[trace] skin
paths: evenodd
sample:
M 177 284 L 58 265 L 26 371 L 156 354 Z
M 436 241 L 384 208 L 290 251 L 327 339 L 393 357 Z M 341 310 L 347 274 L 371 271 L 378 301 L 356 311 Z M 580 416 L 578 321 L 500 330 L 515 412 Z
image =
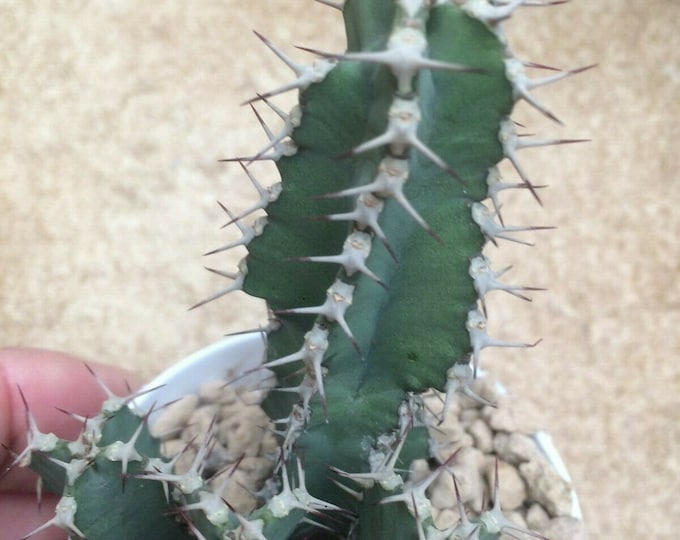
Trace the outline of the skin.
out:
M 27 435 L 26 410 L 18 388 L 22 390 L 30 410 L 42 432 L 52 432 L 62 438 L 71 439 L 76 438 L 82 426 L 75 420 L 55 407 L 84 416 L 92 416 L 97 413 L 105 396 L 104 392 L 86 368 L 83 360 L 61 353 L 38 349 L 0 348 L 0 442 L 17 454 L 25 448 Z M 53 517 L 57 497 L 43 493 L 41 508 L 36 503 L 36 475 L 28 469 L 15 467 L 6 472 L 13 459 L 12 455 L 0 446 L 0 536 L 0 540 L 17 540 Z M 117 395 L 124 396 L 130 393 L 128 385 L 134 388 L 137 384 L 134 376 L 116 367 L 87 362 L 103 382 Z M 52 527 L 33 536 L 31 540 L 64 540 L 66 534 L 57 528 Z

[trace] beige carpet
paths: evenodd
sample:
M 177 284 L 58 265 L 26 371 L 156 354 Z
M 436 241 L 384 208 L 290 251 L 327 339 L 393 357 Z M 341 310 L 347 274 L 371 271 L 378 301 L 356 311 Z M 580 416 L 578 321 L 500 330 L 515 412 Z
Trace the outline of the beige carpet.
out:
M 237 166 L 216 163 L 217 158 L 251 152 L 265 140 L 251 113 L 238 103 L 289 78 L 290 73 L 250 33 L 256 28 L 302 59 L 294 43 L 339 51 L 342 47 L 338 13 L 307 0 L 238 2 L 234 0 L 190 2 L 103 0 L 51 2 L 0 0 L 0 343 L 54 348 L 143 371 L 146 377 L 228 332 L 255 326 L 264 314 L 260 304 L 235 296 L 189 313 L 186 309 L 224 283 L 201 268 L 204 263 L 228 269 L 242 254 L 203 260 L 200 254 L 235 237 L 217 228 L 225 221 L 215 201 L 219 199 L 238 211 L 255 195 Z M 580 493 L 592 539 L 677 538 L 680 525 L 680 301 L 679 196 L 680 4 L 675 0 L 572 2 L 554 9 L 525 8 L 509 32 L 523 58 L 566 68 L 600 62 L 600 68 L 536 93 L 568 126 L 562 129 L 522 106 L 515 118 L 544 137 L 593 138 L 589 144 L 522 152 L 525 165 L 536 183 L 548 183 L 542 209 L 522 193 L 506 198 L 505 222 L 557 224 L 558 231 L 535 234 L 537 248 L 508 245 L 489 253 L 497 261 L 516 262 L 511 275 L 516 283 L 550 287 L 528 304 L 508 298 L 493 298 L 490 322 L 493 335 L 511 339 L 545 339 L 535 350 L 485 353 L 483 365 L 501 373 L 513 393 L 522 393 L 538 404 L 568 463 Z

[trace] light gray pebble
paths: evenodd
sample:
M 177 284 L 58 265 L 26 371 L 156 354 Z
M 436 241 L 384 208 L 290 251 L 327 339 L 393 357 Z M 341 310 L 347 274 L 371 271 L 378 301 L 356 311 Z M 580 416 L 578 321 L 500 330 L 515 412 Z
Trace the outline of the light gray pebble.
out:
M 168 443 L 174 443 L 176 451 L 173 456 L 178 458 L 174 462 L 174 469 L 176 473 L 183 474 L 189 470 L 196 455 L 198 446 L 189 444 L 185 440 L 178 440 L 172 441 L 168 441 Z M 172 454 L 164 454 L 169 456 Z
M 444 508 L 440 510 L 436 506 L 433 510 L 433 519 L 436 525 L 440 529 L 444 529 L 455 526 L 460 520 L 460 515 L 457 509 L 449 508 Z
M 493 434 L 491 429 L 482 419 L 477 419 L 467 427 L 467 431 L 472 437 L 474 442 L 474 446 L 483 452 L 489 454 L 493 452 Z
M 555 470 L 552 466 L 544 461 L 531 461 L 519 465 L 519 471 L 527 485 L 529 496 L 542 505 L 551 517 L 566 516 L 571 513 L 572 505 L 572 488 Z
M 468 426 L 476 421 L 481 418 L 481 410 L 478 408 L 469 408 L 461 411 L 460 417 L 460 421 L 464 426 Z
M 455 492 L 451 475 L 446 472 L 442 472 L 435 480 L 432 484 L 429 490 L 429 497 L 433 507 L 439 509 L 456 508 Z M 462 481 L 466 482 L 466 487 L 471 482 L 466 478 Z M 461 479 L 457 479 L 460 491 Z M 466 491 L 466 496 L 469 496 Z
M 275 464 L 272 460 L 259 456 L 246 456 L 241 459 L 238 468 L 238 470 L 243 473 L 258 480 L 267 478 L 271 473 Z
M 465 439 L 467 434 L 464 429 L 463 426 L 458 423 L 446 423 L 439 427 L 441 431 L 441 436 L 440 440 L 445 441 L 450 444 L 459 444 Z
M 504 511 L 504 514 L 510 523 L 517 528 L 526 530 L 528 528 L 525 519 L 521 513 L 517 511 L 513 511 L 507 512 Z M 499 538 L 499 540 L 517 540 L 517 538 L 528 538 L 526 534 L 519 533 L 519 537 L 517 531 L 511 531 L 513 532 L 503 533 Z
M 253 416 L 246 414 L 243 411 L 237 414 L 233 414 L 221 420 L 217 427 L 217 439 L 223 441 L 234 458 L 244 453 L 252 456 L 258 452 L 260 443 L 262 439 L 262 435 L 261 431 L 255 424 Z
M 495 434 L 493 441 L 494 450 L 501 460 L 505 461 L 514 465 L 534 460 L 535 461 L 544 459 L 534 440 L 529 436 L 519 433 L 509 433 L 501 432 Z
M 532 529 L 537 530 L 543 527 L 550 519 L 550 517 L 546 511 L 541 505 L 537 503 L 533 503 L 528 509 L 526 513 L 526 520 L 528 527 Z
M 182 452 L 186 447 L 186 442 L 179 438 L 167 440 L 161 443 L 161 452 L 164 457 L 171 459 Z
M 446 418 L 443 424 L 435 424 L 431 426 L 429 432 L 431 441 L 434 441 L 434 447 L 438 450 L 438 454 L 443 456 L 442 461 L 446 460 L 452 451 L 459 446 L 473 446 L 473 439 L 464 429 L 456 417 Z M 444 455 L 448 450 L 449 454 Z
M 219 380 L 204 383 L 199 390 L 199 398 L 204 403 L 221 403 L 225 396 L 229 394 L 233 395 L 233 390 L 232 390 L 225 386 L 225 381 Z
M 516 467 L 506 462 L 498 460 L 498 481 L 501 507 L 504 511 L 511 511 L 520 508 L 523 504 L 527 496 L 527 491 L 526 486 Z M 485 476 L 489 493 L 494 497 L 496 474 L 496 459 L 490 458 L 485 469 Z
M 484 501 L 489 499 L 485 495 L 483 473 L 486 460 L 484 454 L 474 447 L 464 447 L 459 450 L 448 469 L 456 478 L 462 501 L 466 506 L 475 512 L 481 511 Z M 442 487 L 446 486 L 448 490 L 447 499 L 450 503 L 446 506 L 452 507 L 456 505 L 455 491 L 452 476 L 448 474 L 443 474 L 437 479 L 442 482 Z
M 211 478 L 210 489 L 214 491 L 221 490 L 220 494 L 223 499 L 230 502 L 234 509 L 240 513 L 252 511 L 256 505 L 256 501 L 250 492 L 255 491 L 255 487 L 252 482 L 253 478 L 238 469 L 234 472 L 230 467 Z
M 445 439 L 441 442 L 430 439 L 430 451 L 431 455 L 441 462 L 446 461 L 453 453 L 462 448 L 472 448 L 474 445 L 473 437 L 466 433 L 460 441 L 456 443 L 452 443 Z
M 477 468 L 456 464 L 448 468 L 455 475 L 456 481 L 462 502 L 466 507 L 474 512 L 479 512 L 483 504 L 484 481 L 480 472 Z M 430 498 L 433 506 L 441 509 L 446 508 L 456 508 L 457 504 L 452 474 L 442 473 L 438 477 L 433 484 L 431 489 Z
M 518 527 L 526 529 L 528 528 L 527 523 L 524 516 L 521 511 L 516 510 L 512 510 L 514 511 L 504 512 L 504 513 L 509 521 L 514 525 Z
M 512 410 L 508 407 L 496 407 L 484 406 L 482 409 L 482 418 L 488 423 L 492 430 L 499 432 L 513 432 L 517 430 L 517 425 Z
M 182 439 L 186 441 L 190 441 L 196 438 L 197 441 L 201 440 L 208 432 L 211 425 L 216 418 L 219 410 L 218 405 L 214 404 L 209 404 L 205 405 L 202 405 L 195 409 L 191 415 L 185 428 L 182 433 Z
M 151 432 L 162 440 L 166 440 L 178 437 L 180 431 L 177 431 L 184 427 L 189 421 L 189 419 L 198 405 L 199 401 L 198 396 L 194 395 L 187 395 L 172 403 L 163 409 L 157 420 L 154 422 Z

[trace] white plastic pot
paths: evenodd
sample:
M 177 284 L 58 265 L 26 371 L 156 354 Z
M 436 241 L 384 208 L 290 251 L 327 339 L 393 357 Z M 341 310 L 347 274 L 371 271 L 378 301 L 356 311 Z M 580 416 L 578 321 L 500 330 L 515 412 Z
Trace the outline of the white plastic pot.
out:
M 197 394 L 201 386 L 208 382 L 219 380 L 231 380 L 262 364 L 265 351 L 265 333 L 257 331 L 229 336 L 188 356 L 164 371 L 142 388 L 143 394 L 131 403 L 132 408 L 144 413 L 155 406 L 159 407 L 190 394 Z M 234 383 L 236 387 L 252 387 L 262 380 L 263 370 L 245 376 Z M 149 419 L 152 424 L 162 410 L 153 411 Z

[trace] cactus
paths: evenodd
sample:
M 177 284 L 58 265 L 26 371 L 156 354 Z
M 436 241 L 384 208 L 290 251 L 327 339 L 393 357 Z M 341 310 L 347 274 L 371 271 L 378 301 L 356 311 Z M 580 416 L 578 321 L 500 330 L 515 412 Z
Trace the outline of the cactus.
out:
M 472 386 L 482 349 L 493 346 L 530 347 L 536 343 L 502 342 L 487 335 L 485 294 L 498 289 L 522 298 L 527 287 L 504 284 L 481 251 L 486 243 L 504 240 L 526 243 L 518 233 L 543 227 L 505 225 L 500 213 L 499 191 L 517 188 L 540 200 L 516 156 L 524 147 L 575 142 L 571 140 L 529 140 L 521 138 L 509 116 L 516 101 L 524 100 L 555 121 L 556 117 L 530 94 L 531 89 L 585 70 L 555 71 L 543 79 L 528 79 L 523 68 L 534 65 L 515 59 L 504 37 L 502 25 L 520 6 L 545 6 L 562 2 L 519 0 L 348 0 L 344 3 L 317 0 L 343 12 L 348 50 L 341 54 L 306 49 L 315 58 L 310 65 L 299 65 L 263 36 L 257 36 L 296 73 L 293 82 L 248 101 L 254 107 L 270 106 L 285 122 L 278 135 L 265 128 L 272 142 L 253 156 L 225 161 L 239 161 L 260 195 L 258 203 L 239 216 L 224 209 L 243 237 L 215 252 L 245 244 L 248 252 L 235 273 L 214 271 L 232 280 L 227 287 L 198 305 L 240 290 L 267 301 L 271 316 L 267 331 L 267 368 L 275 372 L 279 391 L 271 391 L 262 406 L 277 425 L 281 449 L 274 472 L 280 491 L 250 515 L 240 515 L 219 493 L 206 490 L 201 460 L 209 450 L 211 439 L 208 433 L 189 472 L 174 473 L 174 461 L 160 458 L 158 441 L 148 433 L 147 421 L 126 406 L 131 399 L 110 395 L 98 417 L 85 420 L 82 438 L 72 443 L 41 433 L 29 414 L 29 447 L 15 459 L 39 472 L 47 489 L 62 495 L 55 517 L 42 527 L 59 526 L 75 539 L 250 539 L 323 538 L 404 539 L 498 539 L 503 532 L 543 537 L 514 525 L 504 516 L 496 498 L 487 510 L 448 529 L 435 527 L 425 490 L 437 475 L 445 473 L 454 455 L 437 464 L 425 480 L 412 482 L 400 468 L 417 459 L 430 459 L 431 449 L 420 394 L 433 387 L 448 398 L 458 391 L 476 397 Z M 255 160 L 273 160 L 282 181 L 265 189 L 247 168 Z M 299 91 L 299 103 L 289 115 L 280 111 L 271 99 L 287 90 Z M 502 182 L 496 165 L 505 158 L 511 161 L 521 180 Z M 260 209 L 267 214 L 247 226 L 248 216 Z

